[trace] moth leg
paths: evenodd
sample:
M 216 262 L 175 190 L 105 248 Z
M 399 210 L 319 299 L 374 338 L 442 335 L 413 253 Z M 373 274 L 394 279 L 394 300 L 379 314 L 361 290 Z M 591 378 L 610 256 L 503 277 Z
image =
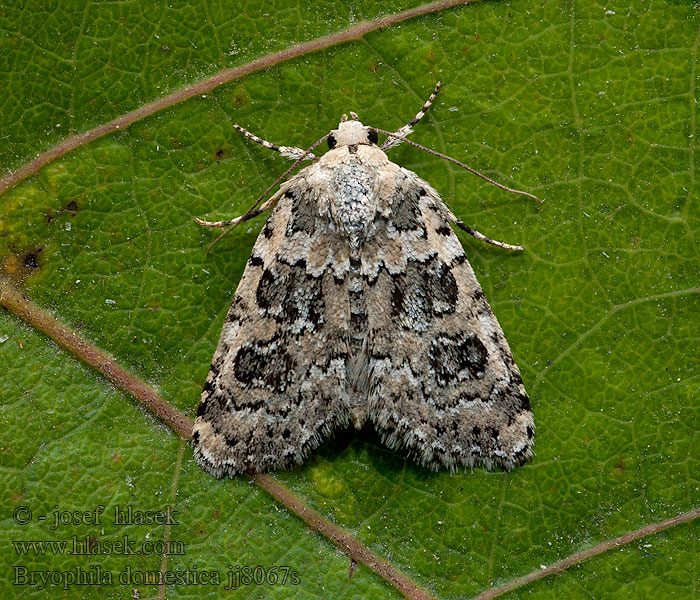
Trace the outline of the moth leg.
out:
M 219 227 L 236 226 L 243 222 L 247 221 L 272 208 L 273 208 L 278 199 L 277 195 L 271 198 L 258 208 L 249 214 L 245 213 L 230 220 L 210 222 L 199 218 L 195 218 L 195 222 L 203 226 L 210 227 Z
M 241 132 L 246 137 L 261 145 L 266 148 L 280 152 L 280 154 L 294 160 L 315 160 L 316 156 L 307 152 L 306 150 L 296 147 L 280 146 L 269 142 L 253 134 L 237 124 L 234 124 L 234 128 Z
M 522 251 L 524 248 L 520 246 L 508 244 L 507 243 L 491 239 L 477 231 L 460 220 L 456 219 L 453 222 L 463 230 L 475 238 L 486 243 L 506 249 Z
M 394 135 L 404 138 L 411 134 L 413 131 L 413 126 L 419 122 L 423 117 L 432 104 L 439 91 L 441 84 L 439 80 L 433 92 L 421 109 L 409 123 L 396 131 Z M 399 138 L 391 136 L 381 144 L 381 149 L 384 150 L 398 146 L 403 140 Z
M 230 220 L 212 222 L 203 220 L 195 217 L 195 222 L 203 226 L 210 227 L 225 227 L 233 225 L 237 225 L 245 221 L 253 218 L 264 212 L 263 207 L 257 209 L 249 215 L 247 213 Z

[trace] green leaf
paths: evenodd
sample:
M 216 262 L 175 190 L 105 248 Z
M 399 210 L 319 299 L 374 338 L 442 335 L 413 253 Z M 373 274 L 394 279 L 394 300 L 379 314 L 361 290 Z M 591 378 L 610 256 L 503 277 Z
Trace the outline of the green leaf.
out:
M 205 255 L 213 233 L 194 224 L 193 218 L 227 218 L 240 214 L 290 163 L 239 136 L 234 121 L 274 143 L 306 147 L 337 124 L 340 115 L 354 109 L 365 123 L 394 130 L 413 117 L 440 78 L 444 89 L 412 139 L 459 159 L 507 185 L 534 192 L 546 201 L 541 205 L 504 193 L 444 161 L 402 145 L 390 157 L 430 182 L 459 217 L 492 238 L 525 245 L 524 253 L 507 252 L 459 235 L 511 346 L 531 396 L 537 429 L 534 461 L 512 472 L 431 473 L 384 447 L 371 430 L 341 432 L 300 467 L 273 476 L 439 599 L 468 597 L 600 542 L 700 506 L 698 434 L 700 368 L 696 125 L 699 13 L 684 2 L 523 2 L 474 3 L 403 22 L 355 41 L 279 64 L 143 119 L 124 131 L 93 141 L 45 167 L 1 197 L 0 263 L 4 277 L 22 285 L 29 297 L 98 345 L 183 411 L 194 412 L 226 311 L 264 217 L 242 226 Z M 144 598 L 158 597 L 158 585 L 116 581 L 120 572 L 159 572 L 163 553 L 21 556 L 9 541 L 90 539 L 93 547 L 118 540 L 183 542 L 185 553 L 168 555 L 167 571 L 218 571 L 222 585 L 168 584 L 164 597 L 397 598 L 399 593 L 362 565 L 349 578 L 350 560 L 244 478 L 216 481 L 194 463 L 191 448 L 91 370 L 13 316 L 1 315 L 0 352 L 6 376 L 0 379 L 1 596 L 31 598 L 128 597 L 135 586 Z M 64 140 L 227 68 L 417 3 L 266 3 L 264 7 L 176 3 L 161 7 L 134 0 L 126 3 L 5 4 L 0 11 L 0 71 L 2 78 L 0 161 L 6 173 Z M 696 597 L 698 525 L 696 521 L 614 551 L 513 593 L 513 597 L 561 598 Z M 16 585 L 19 565 L 37 573 L 70 572 L 93 565 L 114 574 L 114 585 Z M 286 566 L 299 573 L 299 582 L 224 589 L 228 568 Z M 145 511 L 177 510 L 176 524 L 115 525 L 116 506 Z M 76 523 L 51 528 L 51 511 L 90 511 L 105 506 L 100 527 Z M 33 521 L 20 526 L 12 513 L 26 505 Z

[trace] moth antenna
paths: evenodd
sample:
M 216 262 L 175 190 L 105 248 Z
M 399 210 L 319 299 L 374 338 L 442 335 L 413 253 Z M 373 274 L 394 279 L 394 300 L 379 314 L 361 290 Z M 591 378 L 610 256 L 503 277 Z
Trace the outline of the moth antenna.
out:
M 395 136 L 385 140 L 381 147 L 382 151 L 399 145 L 406 136 L 410 135 L 413 131 L 413 126 L 417 124 L 425 115 L 428 110 L 431 106 L 439 91 L 441 86 L 441 82 L 437 81 L 435 88 L 428 100 L 426 101 L 421 109 L 409 123 L 405 125 L 395 132 Z
M 459 161 L 451 157 L 417 143 L 395 133 L 373 127 L 375 131 L 394 138 L 400 138 L 401 141 L 406 143 L 430 154 L 446 160 L 461 167 L 491 184 L 503 190 L 511 193 L 530 197 L 539 203 L 543 203 L 539 198 L 531 193 L 509 187 L 499 183 L 478 171 Z
M 492 245 L 506 249 L 518 251 L 523 251 L 524 249 L 522 246 L 514 245 L 492 239 L 477 231 L 460 220 L 457 220 L 453 222 L 463 230 L 476 239 Z
M 287 146 L 281 146 L 267 141 L 250 132 L 236 123 L 232 126 L 246 137 L 268 149 L 270 149 L 278 152 L 285 157 L 293 159 L 298 159 L 301 155 L 311 159 L 316 157 L 308 157 L 304 150 L 300 148 Z
M 273 189 L 291 173 L 314 149 L 328 138 L 330 134 L 330 132 L 318 140 L 304 152 L 304 154 L 299 158 L 263 192 L 249 209 L 240 217 L 234 220 L 235 222 L 212 242 L 205 253 L 208 255 L 215 244 L 234 229 L 242 222 L 247 220 L 252 217 L 257 208 L 267 195 Z

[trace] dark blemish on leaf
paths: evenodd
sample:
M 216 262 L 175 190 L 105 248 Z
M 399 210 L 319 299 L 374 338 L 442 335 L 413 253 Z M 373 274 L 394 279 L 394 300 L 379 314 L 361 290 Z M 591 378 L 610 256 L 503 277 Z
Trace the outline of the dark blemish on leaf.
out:
M 46 218 L 46 222 L 49 223 L 53 222 L 56 218 L 64 213 L 69 213 L 71 217 L 75 217 L 79 210 L 79 206 L 76 200 L 72 200 L 66 204 L 59 209 L 55 214 L 47 214 Z
M 623 458 L 619 457 L 618 460 L 617 467 L 616 465 L 615 470 L 619 472 L 620 474 L 624 475 L 625 471 L 625 467 Z M 529 427 L 528 429 L 528 435 L 529 433 Z
M 24 256 L 23 265 L 26 268 L 35 270 L 40 268 L 38 260 L 38 255 L 41 249 L 29 252 Z

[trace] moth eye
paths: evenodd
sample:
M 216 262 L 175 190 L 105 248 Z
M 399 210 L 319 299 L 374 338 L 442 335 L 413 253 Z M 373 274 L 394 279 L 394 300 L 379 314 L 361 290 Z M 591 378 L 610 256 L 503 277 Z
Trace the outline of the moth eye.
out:
M 368 133 L 368 139 L 371 144 L 377 144 L 378 140 L 378 134 L 376 130 L 370 129 Z
M 337 142 L 336 138 L 332 135 L 330 135 L 327 141 L 329 149 L 333 149 L 336 146 Z

